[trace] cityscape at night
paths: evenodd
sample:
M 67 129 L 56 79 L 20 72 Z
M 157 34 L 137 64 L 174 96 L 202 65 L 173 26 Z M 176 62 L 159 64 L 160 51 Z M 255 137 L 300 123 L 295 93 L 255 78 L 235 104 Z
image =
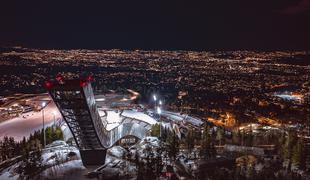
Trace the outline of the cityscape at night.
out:
M 0 19 L 2 23 L 0 33 L 0 180 L 62 180 L 107 179 L 168 180 L 173 179 L 222 180 L 295 180 L 310 180 L 310 28 L 308 24 L 310 5 L 308 0 L 260 2 L 255 0 L 253 4 L 238 0 L 227 4 L 202 2 L 191 3 L 182 1 L 166 3 L 127 2 L 123 4 L 112 3 L 59 3 L 13 2 L 0 4 Z

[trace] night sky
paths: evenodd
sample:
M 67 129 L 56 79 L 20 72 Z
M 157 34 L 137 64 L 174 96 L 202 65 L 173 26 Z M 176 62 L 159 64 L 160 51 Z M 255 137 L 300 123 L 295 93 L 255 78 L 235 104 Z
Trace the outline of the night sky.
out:
M 0 45 L 19 45 L 28 47 L 47 48 L 68 48 L 109 49 L 113 48 L 128 49 L 179 49 L 202 50 L 236 50 L 240 49 L 273 50 L 289 50 L 310 49 L 310 0 L 215 0 L 211 1 L 179 0 L 148 0 L 140 1 L 126 0 L 120 1 L 114 0 L 110 2 L 103 1 L 56 1 L 8 0 L 0 2 Z

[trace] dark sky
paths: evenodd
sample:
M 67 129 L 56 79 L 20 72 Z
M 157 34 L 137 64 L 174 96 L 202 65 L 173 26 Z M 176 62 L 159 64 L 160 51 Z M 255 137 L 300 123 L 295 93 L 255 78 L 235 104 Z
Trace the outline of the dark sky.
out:
M 278 49 L 310 49 L 310 0 L 207 0 L 202 1 L 188 0 L 147 0 L 141 1 L 125 0 L 121 1 L 113 0 L 109 1 L 105 0 L 97 1 L 88 0 L 83 2 L 66 0 L 58 1 L 52 1 L 42 0 L 38 1 L 26 0 L 17 1 L 13 0 L 0 0 L 0 45 L 20 45 L 28 47 L 51 48 L 88 48 L 92 49 L 105 48 L 138 49 L 191 49 L 195 50 L 208 49 L 224 49 L 228 50 L 243 49 L 271 50 Z

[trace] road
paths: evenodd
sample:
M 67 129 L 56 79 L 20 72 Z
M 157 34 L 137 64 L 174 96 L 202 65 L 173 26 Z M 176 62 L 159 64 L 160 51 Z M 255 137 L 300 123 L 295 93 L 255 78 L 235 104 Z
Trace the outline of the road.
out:
M 42 110 L 38 112 L 36 112 L 32 111 L 21 115 L 18 117 L 0 123 L 0 139 L 1 139 L 5 136 L 10 136 L 15 138 L 15 140 L 22 140 L 23 136 L 28 136 L 36 130 L 38 130 L 42 128 L 43 127 L 42 122 Z M 61 116 L 55 105 L 51 100 L 50 103 L 47 104 L 44 109 L 44 114 L 45 124 L 48 126 L 52 125 L 54 121 L 54 116 L 53 112 L 55 112 L 55 119 L 61 118 Z

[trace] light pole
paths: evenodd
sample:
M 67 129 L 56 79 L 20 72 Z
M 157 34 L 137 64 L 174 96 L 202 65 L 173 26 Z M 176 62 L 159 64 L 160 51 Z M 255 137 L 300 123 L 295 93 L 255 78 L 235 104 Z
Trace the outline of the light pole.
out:
M 54 129 L 56 129 L 56 120 L 55 119 L 56 111 L 54 109 L 53 114 L 53 116 L 54 120 L 53 118 L 54 122 Z
M 156 109 L 157 104 L 156 106 L 157 100 L 157 98 L 155 94 L 153 96 L 154 103 L 155 101 L 155 105 L 154 109 Z
M 161 108 L 159 107 L 157 107 L 157 114 L 159 115 L 160 129 L 160 139 L 162 135 L 161 128 L 162 123 L 161 120 Z M 161 101 L 160 100 L 160 102 L 161 102 Z
M 157 106 L 157 97 L 155 93 L 153 96 L 153 99 L 155 104 L 154 111 L 157 115 L 155 116 L 159 116 L 160 131 L 160 139 L 162 135 L 161 125 L 162 125 L 161 119 L 161 115 L 162 111 L 161 108 L 162 102 L 160 99 L 158 103 L 159 103 L 159 106 Z
M 43 138 L 44 144 L 43 145 L 45 149 L 46 144 L 46 140 L 45 127 L 44 112 L 44 107 L 46 106 L 46 102 L 42 102 L 41 106 L 42 104 L 42 112 L 43 126 Z

